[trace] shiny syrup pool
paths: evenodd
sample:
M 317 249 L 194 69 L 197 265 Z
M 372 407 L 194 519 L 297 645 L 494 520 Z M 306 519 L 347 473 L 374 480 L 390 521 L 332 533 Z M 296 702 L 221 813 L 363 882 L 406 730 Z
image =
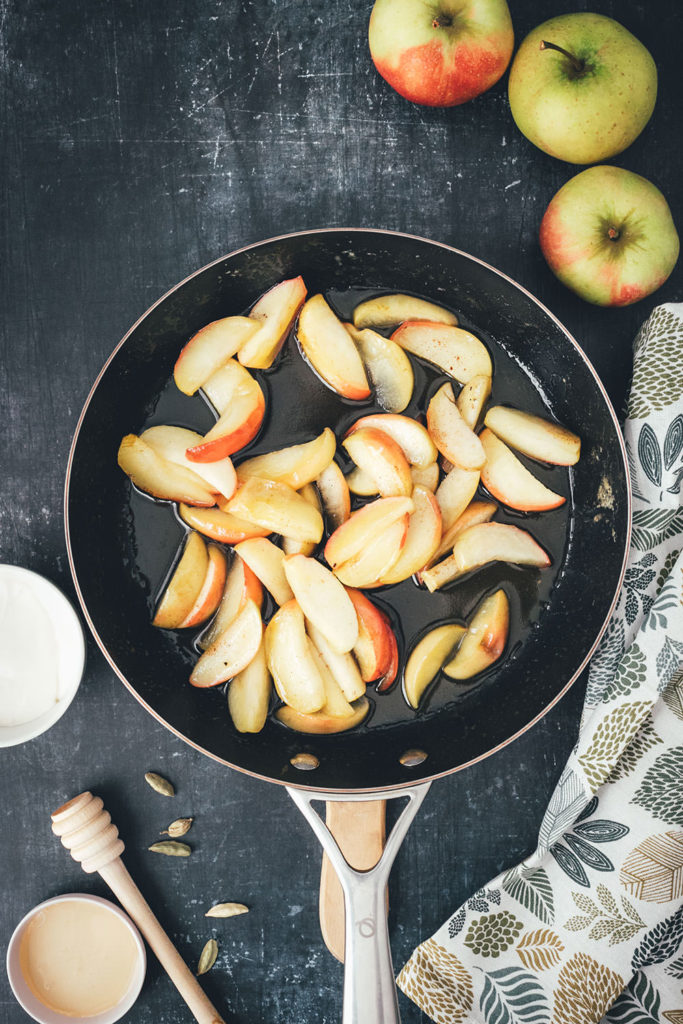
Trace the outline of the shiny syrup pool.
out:
M 409 579 L 396 585 L 366 591 L 369 597 L 389 615 L 398 637 L 401 670 L 391 691 L 377 695 L 374 682 L 367 685 L 372 711 L 359 729 L 376 728 L 439 712 L 444 706 L 459 705 L 465 714 L 468 695 L 495 676 L 497 665 L 467 682 L 457 683 L 441 675 L 428 690 L 417 713 L 407 703 L 402 692 L 402 675 L 408 656 L 419 639 L 433 627 L 448 622 L 466 623 L 483 597 L 502 586 L 510 601 L 510 633 L 500 664 L 514 662 L 530 631 L 536 629 L 548 604 L 569 541 L 573 511 L 571 468 L 543 464 L 518 456 L 545 485 L 568 499 L 560 508 L 540 513 L 522 513 L 500 507 L 493 521 L 526 527 L 551 556 L 552 565 L 544 570 L 495 562 L 432 594 Z M 234 464 L 252 456 L 312 439 L 329 425 L 339 441 L 358 417 L 384 411 L 372 398 L 360 403 L 342 398 L 325 385 L 301 356 L 293 330 L 271 370 L 252 370 L 266 397 L 266 413 L 261 431 L 254 442 L 234 456 Z M 136 572 L 149 595 L 150 618 L 180 555 L 188 528 L 180 521 L 172 504 L 156 501 L 131 488 L 131 528 Z M 509 405 L 551 419 L 549 408 L 537 384 L 504 349 L 453 308 L 462 327 L 471 331 L 486 344 L 493 362 L 493 384 L 489 404 Z M 156 424 L 178 425 L 204 433 L 215 423 L 215 414 L 200 394 L 188 398 L 176 389 L 171 372 L 140 431 Z M 415 377 L 413 397 L 403 414 L 423 421 L 429 398 L 449 377 L 410 354 Z M 330 289 L 324 295 L 341 320 L 351 320 L 355 305 L 388 289 L 356 288 L 341 292 Z M 188 676 L 200 650 L 196 644 L 205 626 L 197 630 L 178 630 L 173 633 L 179 658 L 186 663 Z M 222 703 L 229 724 L 225 694 L 228 683 L 204 692 L 205 700 Z M 265 591 L 264 618 L 267 622 L 277 607 Z M 353 466 L 341 447 L 336 456 L 345 473 Z M 365 502 L 352 496 L 352 509 Z M 481 486 L 476 498 L 489 498 Z M 325 533 L 319 548 L 321 552 L 329 532 Z

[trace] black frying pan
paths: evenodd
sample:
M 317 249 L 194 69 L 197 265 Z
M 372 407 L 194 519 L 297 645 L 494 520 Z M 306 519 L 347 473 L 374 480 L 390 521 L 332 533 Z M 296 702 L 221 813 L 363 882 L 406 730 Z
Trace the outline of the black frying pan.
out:
M 343 229 L 302 232 L 258 243 L 217 260 L 171 290 L 132 327 L 105 365 L 86 403 L 73 442 L 66 482 L 66 530 L 72 571 L 83 610 L 105 657 L 142 704 L 183 739 L 225 764 L 270 781 L 327 792 L 396 790 L 461 769 L 508 743 L 546 713 L 574 681 L 595 648 L 622 582 L 630 528 L 630 502 L 625 452 L 616 417 L 597 375 L 576 342 L 547 309 L 509 278 L 458 250 L 419 238 L 386 231 Z M 151 611 L 185 532 L 170 506 L 137 494 L 115 463 L 121 436 L 162 421 L 206 431 L 215 419 L 201 397 L 182 397 L 172 384 L 172 366 L 185 340 L 209 321 L 245 310 L 278 280 L 302 274 L 310 294 L 325 292 L 339 314 L 347 318 L 358 299 L 382 291 L 412 292 L 448 306 L 488 345 L 494 362 L 494 400 L 553 417 L 582 436 L 582 458 L 574 469 L 533 467 L 548 485 L 569 498 L 563 509 L 528 517 L 502 512 L 495 518 L 528 527 L 553 557 L 553 569 L 542 572 L 496 564 L 443 592 L 428 596 L 410 580 L 372 595 L 393 617 L 404 651 L 435 621 L 466 619 L 485 591 L 503 585 L 512 603 L 511 637 L 504 661 L 468 687 L 441 681 L 418 714 L 408 709 L 398 685 L 390 695 L 374 695 L 372 715 L 358 730 L 337 736 L 303 736 L 270 721 L 259 735 L 238 735 L 229 721 L 223 690 L 196 690 L 186 682 L 196 654 L 191 637 L 152 628 Z M 339 399 L 304 365 L 292 337 L 275 369 L 259 375 L 269 402 L 263 433 L 249 449 L 249 454 L 307 440 L 329 423 L 343 430 L 360 415 L 380 408 Z M 416 362 L 415 401 L 405 412 L 416 414 L 440 381 L 436 371 Z M 301 751 L 316 755 L 318 768 L 304 776 L 291 761 Z M 407 749 L 426 753 L 424 760 L 404 758 Z

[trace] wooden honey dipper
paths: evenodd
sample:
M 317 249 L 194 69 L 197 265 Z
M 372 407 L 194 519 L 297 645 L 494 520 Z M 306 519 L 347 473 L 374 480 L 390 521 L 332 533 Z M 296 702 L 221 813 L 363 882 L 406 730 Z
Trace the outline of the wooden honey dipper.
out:
M 223 1019 L 203 991 L 154 915 L 120 858 L 125 847 L 109 814 L 104 808 L 102 799 L 86 791 L 67 802 L 51 815 L 53 832 L 86 873 L 98 872 L 137 925 L 199 1024 L 224 1024 Z

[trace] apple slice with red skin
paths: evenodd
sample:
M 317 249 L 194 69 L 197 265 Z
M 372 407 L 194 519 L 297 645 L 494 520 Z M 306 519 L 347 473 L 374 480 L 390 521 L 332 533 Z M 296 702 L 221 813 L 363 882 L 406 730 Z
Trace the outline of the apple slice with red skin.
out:
M 438 462 L 434 462 L 423 468 L 411 466 L 411 474 L 413 482 L 413 486 L 424 486 L 434 494 L 438 488 L 440 474 Z
M 414 511 L 414 504 L 411 498 L 405 497 L 378 498 L 353 512 L 348 520 L 335 530 L 326 543 L 324 551 L 325 559 L 332 568 L 354 557 L 362 552 L 393 523 L 406 517 Z
M 241 346 L 238 355 L 240 363 L 249 367 L 266 369 L 272 365 L 286 338 L 307 293 L 303 278 L 299 277 L 283 281 L 266 292 L 256 303 L 250 313 L 250 317 L 260 322 L 260 329 Z
M 192 608 L 186 617 L 180 624 L 179 628 L 187 628 L 199 625 L 208 620 L 215 612 L 222 598 L 227 574 L 227 559 L 225 553 L 212 543 L 208 548 L 209 561 L 205 578 L 198 596 Z
M 357 330 L 352 324 L 344 324 L 347 330 L 358 348 L 366 371 L 369 376 L 378 403 L 390 413 L 401 413 L 409 403 L 412 397 L 414 386 L 414 375 L 411 363 L 403 349 L 394 342 L 370 329 Z
M 448 558 L 429 569 L 421 572 L 421 580 L 431 592 L 467 573 L 491 562 L 500 561 L 543 568 L 552 564 L 549 556 L 526 530 L 506 524 L 488 522 L 469 527 L 456 537 L 452 553 Z
M 363 592 L 355 588 L 347 587 L 346 589 L 357 613 L 359 628 L 359 636 L 353 652 L 358 662 L 363 682 L 370 682 L 383 676 L 390 670 L 392 659 L 392 646 L 390 634 L 393 638 L 393 631 L 387 616 L 369 600 Z
M 226 544 L 235 544 L 252 537 L 265 537 L 272 531 L 241 519 L 224 511 L 222 507 L 198 508 L 180 502 L 178 512 L 183 522 L 204 535 L 218 542 Z
M 194 473 L 202 479 L 211 491 L 228 499 L 234 494 L 237 484 L 237 477 L 231 460 L 227 458 L 214 463 L 194 463 L 187 459 L 186 448 L 203 443 L 203 436 L 191 430 L 174 426 L 159 425 L 149 428 L 140 435 L 142 440 L 156 451 L 161 457 Z
M 153 620 L 153 625 L 168 629 L 179 628 L 185 619 L 193 609 L 202 590 L 209 566 L 209 557 L 205 542 L 199 534 L 192 532 L 188 536 L 180 559 L 165 589 Z
M 180 391 L 187 395 L 193 395 L 211 376 L 217 370 L 238 352 L 241 346 L 259 330 L 260 322 L 244 316 L 232 316 L 214 321 L 198 331 L 184 346 L 174 366 L 174 380 Z
M 492 365 L 489 353 L 483 343 L 471 333 L 456 326 L 424 321 L 408 321 L 400 326 L 391 336 L 392 340 L 411 353 L 435 365 L 464 385 L 476 375 L 492 376 Z
M 408 531 L 409 515 L 405 514 L 402 518 L 391 523 L 381 534 L 373 536 L 364 550 L 338 565 L 334 569 L 334 573 L 341 582 L 348 586 L 359 588 L 369 588 L 383 586 L 382 580 L 389 572 L 400 556 Z
M 295 599 L 283 605 L 275 614 L 266 628 L 265 639 L 266 659 L 278 694 L 283 701 L 296 711 L 306 715 L 319 710 L 324 706 L 326 698 L 325 685 L 315 660 L 311 654 L 311 646 L 305 630 L 304 615 Z
M 190 676 L 190 683 L 196 687 L 205 688 L 215 686 L 235 676 L 244 670 L 257 654 L 262 641 L 263 625 L 259 609 L 253 601 L 247 600 L 234 619 L 200 657 Z
M 399 663 L 399 656 L 397 639 L 387 615 L 382 612 L 380 612 L 385 621 L 388 631 L 387 637 L 389 646 L 389 657 L 387 666 L 375 688 L 377 693 L 384 693 L 389 691 L 392 687 L 398 675 Z
M 284 535 L 282 538 L 282 548 L 285 555 L 300 554 L 307 556 L 313 555 L 318 545 L 318 542 L 309 542 L 300 540 Z M 311 482 L 303 486 L 298 493 L 305 500 L 322 516 L 322 507 L 317 489 Z
M 491 376 L 481 375 L 474 376 L 464 385 L 459 394 L 456 403 L 463 420 L 472 431 L 476 430 L 483 408 L 491 393 L 492 381 Z
M 263 589 L 260 581 L 245 562 L 239 557 L 233 557 L 227 573 L 222 596 L 214 619 L 199 639 L 199 645 L 202 650 L 208 649 L 234 620 L 249 599 L 260 611 L 263 601 Z
M 460 517 L 469 505 L 476 492 L 480 478 L 479 470 L 472 471 L 454 467 L 448 473 L 437 489 L 435 495 L 441 512 L 442 522 L 442 533 L 446 533 Z
M 494 502 L 472 501 L 464 511 L 455 521 L 447 531 L 443 533 L 440 543 L 435 553 L 427 565 L 432 565 L 452 550 L 456 537 L 463 531 L 471 526 L 490 521 L 498 510 L 498 506 Z
M 343 324 L 335 315 L 322 295 L 315 295 L 304 304 L 299 317 L 297 335 L 300 347 L 305 357 L 325 383 L 342 396 L 355 400 L 363 400 L 371 395 L 362 361 L 354 344 Z
M 376 481 L 381 497 L 408 496 L 412 493 L 412 477 L 409 466 L 402 449 L 390 436 L 373 427 L 363 427 L 349 434 L 343 442 L 343 446 L 359 468 Z
M 205 393 L 219 413 L 219 419 L 204 437 L 201 443 L 188 448 L 187 457 L 193 462 L 214 462 L 225 458 L 240 450 L 256 437 L 262 424 L 265 412 L 265 399 L 261 387 L 248 371 L 234 360 L 230 360 L 210 377 L 203 387 Z
M 303 497 L 285 484 L 253 477 L 245 481 L 225 507 L 228 512 L 273 532 L 304 542 L 319 543 L 323 533 L 323 522 L 321 514 Z
M 512 508 L 522 511 L 541 511 L 556 508 L 565 503 L 565 498 L 550 490 L 530 472 L 514 454 L 510 448 L 489 429 L 485 428 L 480 436 L 486 455 L 486 461 L 481 474 L 481 481 L 492 496 Z
M 347 432 L 346 437 L 363 428 L 375 428 L 392 438 L 402 449 L 406 459 L 411 465 L 423 468 L 428 466 L 437 459 L 438 453 L 435 445 L 425 427 L 412 418 L 404 415 L 388 413 L 384 414 L 378 413 L 360 417 Z
M 143 491 L 159 499 L 176 501 L 203 507 L 209 507 L 215 505 L 215 496 L 206 481 L 192 471 L 169 461 L 161 456 L 149 445 L 137 435 L 128 434 L 121 441 L 117 457 L 118 465 L 130 478 L 134 485 Z
M 509 631 L 509 602 L 504 590 L 500 589 L 481 602 L 470 622 L 453 659 L 444 666 L 443 671 L 449 677 L 456 680 L 465 680 L 482 672 L 496 662 L 503 654 Z
M 306 627 L 310 638 L 345 697 L 350 702 L 364 695 L 366 688 L 355 660 L 351 653 L 338 654 L 329 643 L 325 635 L 309 621 Z
M 231 681 L 228 688 L 228 709 L 234 725 L 238 732 L 251 734 L 261 732 L 267 719 L 272 689 L 272 681 L 266 662 L 264 642 L 262 642 L 257 653 L 248 666 L 235 676 Z
M 267 538 L 251 538 L 235 545 L 235 552 L 258 578 L 279 606 L 283 605 L 294 597 L 286 577 L 284 569 L 284 552 Z
M 332 462 L 336 449 L 336 439 L 332 430 L 326 427 L 322 433 L 311 441 L 291 446 L 254 457 L 239 464 L 237 468 L 237 475 L 241 483 L 252 476 L 285 484 L 297 490 L 316 479 Z
M 336 653 L 343 654 L 351 650 L 358 639 L 358 624 L 356 612 L 344 588 L 330 570 L 315 559 L 298 554 L 286 557 L 283 564 L 286 577 L 297 601 L 305 616 L 323 635 Z
M 430 436 L 438 449 L 455 466 L 471 471 L 480 470 L 486 460 L 481 441 L 464 421 L 457 406 L 451 383 L 445 383 L 433 396 L 427 408 L 427 426 Z
M 431 302 L 409 295 L 396 293 L 380 296 L 367 300 L 355 307 L 353 314 L 353 325 L 359 330 L 366 328 L 392 326 L 406 321 L 421 320 L 457 325 L 458 321 L 455 314 Z
M 465 633 L 465 627 L 458 624 L 445 624 L 429 631 L 416 645 L 409 656 L 404 673 L 404 693 L 410 706 L 417 709 L 424 692 L 438 674 Z
M 347 731 L 359 725 L 366 717 L 370 708 L 370 703 L 366 697 L 361 697 L 353 706 L 353 713 L 351 717 L 342 718 L 333 716 L 323 709 L 311 714 L 303 714 L 286 705 L 280 708 L 275 712 L 275 716 L 282 724 L 295 731 L 312 734 L 332 734 Z
M 381 585 L 391 585 L 405 580 L 425 567 L 434 555 L 441 539 L 441 515 L 436 498 L 429 490 L 418 485 L 414 489 L 412 497 L 415 508 L 409 519 L 408 531 L 398 559 L 388 571 L 381 578 Z
M 343 524 L 350 516 L 351 507 L 349 487 L 342 471 L 336 461 L 331 461 L 318 477 L 316 481 L 324 512 L 328 519 L 333 531 Z
M 575 465 L 580 457 L 581 442 L 579 437 L 561 425 L 515 409 L 501 406 L 494 406 L 488 409 L 484 423 L 503 442 L 531 458 L 551 464 L 562 465 Z

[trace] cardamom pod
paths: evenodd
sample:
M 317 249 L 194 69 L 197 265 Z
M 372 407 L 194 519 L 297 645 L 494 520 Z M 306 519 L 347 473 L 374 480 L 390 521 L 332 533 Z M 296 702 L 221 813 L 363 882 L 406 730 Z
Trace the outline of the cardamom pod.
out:
M 193 820 L 192 816 L 187 818 L 181 818 L 172 822 L 166 830 L 159 833 L 162 835 L 168 835 L 173 838 L 179 838 L 186 834 L 192 826 Z
M 209 939 L 205 945 L 200 956 L 197 971 L 197 976 L 203 975 L 212 968 L 217 958 L 218 952 L 218 945 L 215 939 Z
M 148 851 L 164 854 L 169 856 L 184 857 L 189 857 L 192 851 L 190 846 L 182 842 L 170 841 L 161 841 L 155 843 L 148 847 Z
M 162 795 L 169 797 L 173 797 L 175 793 L 173 785 L 157 773 L 153 772 L 147 772 L 144 777 L 146 781 L 154 791 Z
M 226 918 L 250 912 L 249 908 L 245 905 L 241 903 L 228 902 L 215 905 L 206 912 L 205 916 L 216 918 Z

